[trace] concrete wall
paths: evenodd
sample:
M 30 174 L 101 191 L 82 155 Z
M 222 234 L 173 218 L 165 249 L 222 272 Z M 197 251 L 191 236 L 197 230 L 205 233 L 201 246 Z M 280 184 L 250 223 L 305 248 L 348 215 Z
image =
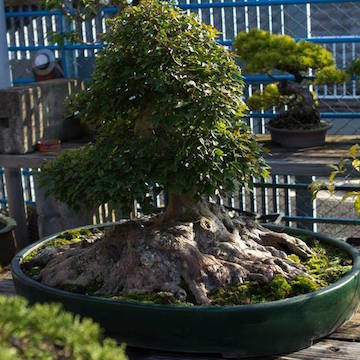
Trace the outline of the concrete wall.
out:
M 73 134 L 66 129 L 64 100 L 67 96 L 72 94 L 80 89 L 82 83 L 77 80 L 57 79 L 24 86 L 17 86 L 7 90 L 0 90 L 0 152 L 7 153 L 25 153 L 33 151 L 38 141 L 45 139 L 58 139 L 65 140 L 80 134 L 74 128 Z

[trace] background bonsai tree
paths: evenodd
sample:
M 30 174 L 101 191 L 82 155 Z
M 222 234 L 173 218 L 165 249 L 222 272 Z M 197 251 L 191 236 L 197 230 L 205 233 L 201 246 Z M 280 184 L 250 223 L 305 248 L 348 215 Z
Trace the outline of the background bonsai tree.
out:
M 334 62 L 332 54 L 319 44 L 303 41 L 296 42 L 293 38 L 287 35 L 272 34 L 262 30 L 254 29 L 249 32 L 239 33 L 235 41 L 236 52 L 242 62 L 244 71 L 248 73 L 266 73 L 271 77 L 275 74 L 284 73 L 293 75 L 294 80 L 283 80 L 267 85 L 261 94 L 258 90 L 248 100 L 248 105 L 251 110 L 268 109 L 274 106 L 279 107 L 279 115 L 269 122 L 270 126 L 278 128 L 297 129 L 312 129 L 321 127 L 320 115 L 314 93 L 309 91 L 309 83 L 318 85 L 330 83 L 332 84 L 346 81 L 348 77 L 346 73 L 336 68 Z M 313 70 L 315 77 L 309 77 L 309 69 Z
M 167 3 L 149 1 L 126 9 L 110 23 L 111 29 L 105 38 L 107 45 L 98 55 L 92 81 L 86 90 L 78 94 L 71 102 L 72 110 L 79 112 L 82 120 L 97 127 L 97 135 L 94 142 L 82 148 L 65 152 L 54 161 L 48 163 L 41 169 L 40 180 L 51 195 L 75 208 L 87 208 L 108 202 L 129 208 L 135 199 L 143 205 L 150 200 L 149 189 L 160 186 L 168 193 L 169 201 L 166 211 L 156 216 L 125 222 L 106 232 L 104 239 L 93 243 L 81 242 L 64 251 L 57 252 L 41 271 L 37 279 L 51 286 L 62 287 L 84 287 L 97 285 L 95 294 L 108 296 L 155 291 L 169 292 L 179 300 L 193 299 L 198 304 L 210 303 L 208 296 L 211 291 L 248 280 L 268 282 L 276 275 L 292 278 L 307 271 L 304 267 L 286 256 L 291 253 L 306 258 L 312 252 L 301 240 L 263 229 L 251 221 L 230 214 L 221 207 L 203 200 L 201 196 L 232 191 L 239 185 L 247 185 L 252 176 L 266 175 L 267 171 L 261 156 L 261 150 L 242 118 L 246 109 L 242 96 L 243 84 L 240 71 L 231 53 L 215 42 L 216 31 Z

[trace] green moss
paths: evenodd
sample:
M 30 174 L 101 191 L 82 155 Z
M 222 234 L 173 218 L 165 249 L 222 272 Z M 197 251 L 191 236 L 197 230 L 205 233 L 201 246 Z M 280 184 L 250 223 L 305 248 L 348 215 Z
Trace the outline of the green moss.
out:
M 290 295 L 293 296 L 304 294 L 315 291 L 319 289 L 319 285 L 317 283 L 306 276 L 302 275 L 298 275 L 289 282 L 289 283 L 291 290 Z
M 293 261 L 297 263 L 301 263 L 301 261 L 299 257 L 295 254 L 291 254 L 287 256 L 289 257 L 288 258 Z
M 345 252 L 337 248 L 322 244 L 316 239 L 301 236 L 302 240 L 307 242 L 312 249 L 314 254 L 312 257 L 306 260 L 301 260 L 297 255 L 293 254 L 287 256 L 291 260 L 304 265 L 312 276 L 314 280 L 304 275 L 299 275 L 292 279 L 288 280 L 281 276 L 277 275 L 266 285 L 255 282 L 248 282 L 230 287 L 225 289 L 220 289 L 216 292 L 209 295 L 212 303 L 218 305 L 234 305 L 258 303 L 277 300 L 312 292 L 327 286 L 332 283 L 338 280 L 351 270 L 351 265 L 352 261 Z
M 317 240 L 312 247 L 314 254 L 315 255 L 303 263 L 309 272 L 316 281 L 323 287 L 324 287 L 338 280 L 351 270 L 352 266 L 351 267 L 352 262 L 351 258 L 343 251 L 340 249 L 332 247 L 328 245 L 320 244 Z
M 87 229 L 81 228 L 63 232 L 53 239 L 49 241 L 44 245 L 32 251 L 22 259 L 21 266 L 24 273 L 30 277 L 36 278 L 36 277 L 40 272 L 43 266 L 38 266 L 41 264 L 32 261 L 40 252 L 46 248 L 51 247 L 67 247 L 73 244 L 80 242 L 93 234 L 93 229 Z M 65 290 L 80 293 L 92 293 L 99 289 L 102 285 L 102 281 L 101 284 L 90 284 L 89 289 L 70 286 L 63 289 Z
M 32 251 L 27 255 L 23 258 L 21 263 L 23 267 L 26 263 L 28 263 L 39 253 L 40 249 L 36 249 Z
M 333 266 L 327 269 L 325 269 L 319 274 L 316 277 L 319 281 L 323 283 L 330 284 L 338 280 L 351 271 L 352 267 L 352 266 L 348 265 L 346 266 Z
M 26 269 L 24 269 L 24 271 L 28 276 L 33 277 L 37 276 L 40 272 L 42 268 L 39 266 L 33 266 L 33 267 Z
M 292 287 L 284 277 L 277 275 L 272 280 L 268 285 L 266 290 L 271 294 L 274 300 L 277 300 L 282 299 L 287 297 L 291 294 L 292 290 Z
M 260 285 L 258 282 L 252 281 L 230 287 L 225 289 L 221 289 L 209 296 L 213 305 L 237 305 L 259 303 L 263 302 L 279 300 L 314 291 L 319 288 L 318 284 L 305 276 L 298 276 L 291 280 L 288 280 L 282 276 L 277 275 L 267 284 Z
M 254 288 L 252 282 L 247 282 L 240 284 L 225 289 L 221 289 L 209 295 L 212 304 L 217 305 L 242 304 L 247 304 L 251 303 L 252 296 L 256 296 L 257 291 L 258 293 L 258 287 Z
M 316 274 L 317 273 L 327 266 L 328 262 L 328 260 L 326 256 L 313 256 L 315 257 L 311 257 L 305 264 L 306 268 L 312 273 Z
M 81 228 L 79 229 L 69 230 L 64 232 L 60 234 L 58 238 L 63 238 L 70 241 L 73 240 L 93 235 L 91 229 L 87 229 Z
M 24 257 L 22 261 L 22 265 L 30 262 L 35 256 L 39 254 L 40 251 L 48 247 L 65 247 L 70 245 L 81 241 L 92 235 L 93 233 L 92 229 L 85 229 L 81 228 L 79 229 L 69 230 L 61 233 L 55 238 L 49 241 L 44 245 L 34 250 Z

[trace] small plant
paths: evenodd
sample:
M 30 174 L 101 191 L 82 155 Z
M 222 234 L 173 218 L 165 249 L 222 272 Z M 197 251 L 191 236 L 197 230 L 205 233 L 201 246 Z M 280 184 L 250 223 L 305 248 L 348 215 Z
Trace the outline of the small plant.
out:
M 332 196 L 335 191 L 335 179 L 340 176 L 346 176 L 351 173 L 356 175 L 351 178 L 355 179 L 359 177 L 360 173 L 360 145 L 355 143 L 350 149 L 347 156 L 342 159 L 337 165 L 332 165 L 332 171 L 327 182 L 321 181 L 314 181 L 310 186 L 310 190 L 312 193 L 312 198 L 315 199 L 320 191 L 328 191 Z M 343 202 L 347 199 L 352 198 L 355 211 L 360 215 L 360 191 L 353 190 L 351 191 L 347 191 L 343 196 L 341 201 Z
M 332 54 L 320 45 L 305 41 L 296 42 L 292 37 L 285 35 L 272 34 L 262 30 L 254 29 L 249 32 L 239 33 L 235 41 L 235 48 L 246 73 L 266 73 L 271 79 L 274 75 L 287 74 L 294 76 L 292 80 L 285 79 L 265 86 L 263 92 L 256 91 L 248 100 L 248 105 L 251 110 L 271 109 L 275 107 L 279 108 L 279 115 L 274 119 L 270 120 L 269 125 L 274 128 L 297 129 L 316 129 L 324 126 L 320 120 L 320 115 L 317 101 L 313 92 L 308 89 L 310 84 L 320 85 L 330 83 L 341 83 L 348 79 L 346 72 L 336 69 Z M 310 68 L 314 74 L 314 77 L 309 75 Z
M 114 340 L 107 338 L 103 340 L 101 331 L 98 325 L 89 319 L 81 319 L 77 316 L 63 310 L 59 304 L 37 304 L 30 307 L 24 299 L 19 297 L 8 297 L 0 296 L 0 360 L 7 360 L 91 360 L 127 360 L 123 346 L 119 347 Z

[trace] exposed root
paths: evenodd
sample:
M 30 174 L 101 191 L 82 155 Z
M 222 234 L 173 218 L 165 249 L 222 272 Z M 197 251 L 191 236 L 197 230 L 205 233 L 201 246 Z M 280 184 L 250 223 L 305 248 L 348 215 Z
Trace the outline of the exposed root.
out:
M 286 234 L 276 233 L 263 228 L 251 220 L 235 216 L 231 217 L 228 212 L 218 205 L 200 202 L 197 207 L 198 218 L 190 222 L 163 222 L 161 216 L 147 220 L 128 221 L 106 232 L 104 238 L 92 244 L 79 244 L 54 255 L 40 273 L 38 280 L 53 287 L 66 288 L 73 286 L 86 288 L 93 287 L 97 289 L 96 294 L 105 296 L 124 295 L 136 292 L 164 291 L 172 293 L 180 300 L 186 300 L 189 291 L 198 304 L 210 304 L 208 294 L 217 289 L 251 280 L 268 283 L 277 273 L 289 279 L 301 274 L 307 274 L 305 267 L 289 259 L 287 255 L 293 253 L 303 258 L 311 256 L 312 252 L 303 241 Z

